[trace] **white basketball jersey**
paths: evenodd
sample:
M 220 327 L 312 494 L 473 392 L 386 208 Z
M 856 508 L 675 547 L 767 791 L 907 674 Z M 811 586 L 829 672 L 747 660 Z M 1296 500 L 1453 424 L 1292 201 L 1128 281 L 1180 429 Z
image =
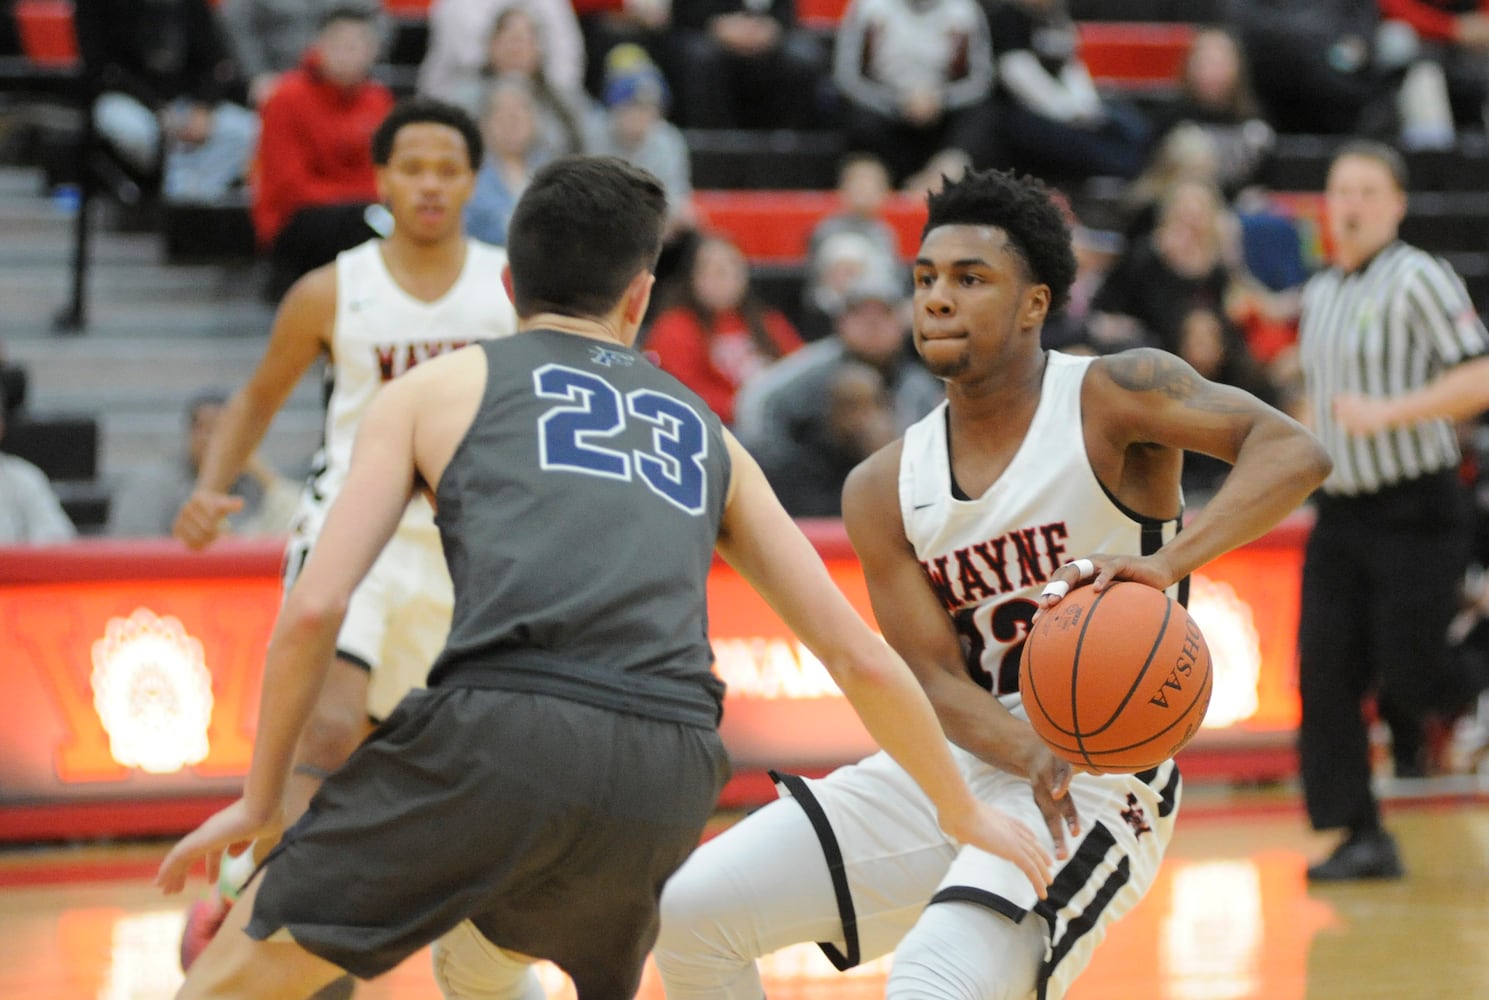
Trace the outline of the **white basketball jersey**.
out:
M 332 344 L 332 382 L 327 407 L 323 450 L 310 489 L 322 512 L 339 491 L 348 470 L 356 428 L 379 387 L 423 361 L 480 340 L 510 335 L 516 331 L 516 314 L 500 280 L 507 257 L 503 249 L 470 239 L 462 272 L 447 293 L 433 303 L 414 298 L 396 282 L 383 259 L 380 240 L 375 239 L 337 255 L 337 302 Z M 434 529 L 431 506 L 419 495 L 410 505 L 399 529 Z
M 905 433 L 899 473 L 899 495 L 906 536 L 964 641 L 969 674 L 1013 710 L 1020 705 L 1017 689 L 1019 656 L 1041 591 L 1056 569 L 1072 560 L 1098 553 L 1150 554 L 1177 532 L 1180 521 L 1146 519 L 1125 509 L 1103 487 L 1091 469 L 1085 449 L 1080 400 L 1081 385 L 1092 359 L 1048 352 L 1041 397 L 1028 432 L 1010 464 L 980 498 L 957 500 L 950 464 L 945 402 Z

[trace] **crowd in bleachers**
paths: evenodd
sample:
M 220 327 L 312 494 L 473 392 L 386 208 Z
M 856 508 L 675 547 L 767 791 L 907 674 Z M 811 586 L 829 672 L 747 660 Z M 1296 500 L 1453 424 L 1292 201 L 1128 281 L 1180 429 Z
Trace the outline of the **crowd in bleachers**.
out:
M 1094 75 L 1081 39 L 1090 23 L 1119 20 L 1130 5 L 1080 0 L 432 0 L 428 4 L 370 0 L 99 0 L 72 11 L 78 58 L 99 133 L 146 206 L 213 205 L 246 213 L 267 268 L 266 295 L 275 301 L 298 276 L 390 224 L 378 207 L 368 135 L 397 98 L 415 92 L 464 106 L 480 124 L 488 149 L 466 220 L 473 235 L 498 244 L 528 176 L 551 157 L 574 151 L 620 154 L 662 177 L 675 207 L 670 242 L 643 346 L 732 420 L 736 393 L 805 343 L 834 338 L 870 287 L 906 331 L 907 301 L 886 291 L 903 280 L 906 245 L 885 217 L 894 190 L 922 192 L 964 168 L 1009 167 L 1039 175 L 1066 194 L 1081 267 L 1070 307 L 1045 330 L 1051 347 L 1100 353 L 1144 343 L 1178 353 L 1203 373 L 1288 406 L 1298 388 L 1292 350 L 1300 286 L 1322 259 L 1318 233 L 1283 209 L 1256 183 L 1280 131 L 1376 135 L 1410 148 L 1439 148 L 1484 125 L 1486 16 L 1445 0 L 1214 3 L 1193 8 L 1173 75 L 1130 86 Z M 753 285 L 746 241 L 698 210 L 689 144 L 724 130 L 835 136 L 841 150 L 837 201 L 796 249 L 797 295 L 767 295 Z M 887 417 L 894 386 L 882 363 L 847 377 Z M 1202 496 L 1216 473 L 1198 460 L 1191 484 Z M 21 49 L 27 4 L 9 2 L 20 31 L 8 36 Z M 904 342 L 895 363 L 916 364 Z

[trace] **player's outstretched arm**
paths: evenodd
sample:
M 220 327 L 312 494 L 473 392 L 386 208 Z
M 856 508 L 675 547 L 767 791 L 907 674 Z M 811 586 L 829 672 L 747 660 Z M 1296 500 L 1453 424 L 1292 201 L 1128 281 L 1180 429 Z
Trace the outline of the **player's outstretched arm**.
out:
M 1027 777 L 1060 857 L 1067 852 L 1066 832 L 1078 836 L 1081 827 L 1074 801 L 1066 794 L 1072 774 L 1071 766 L 1053 755 L 1026 722 L 1015 717 L 987 690 L 977 685 L 968 674 L 962 642 L 953 622 L 934 593 L 906 537 L 898 499 L 898 472 L 902 445 L 898 441 L 869 457 L 850 474 L 843 490 L 843 522 L 866 575 L 869 594 L 879 626 L 891 646 L 906 660 L 926 693 L 950 741 L 1001 770 Z
M 334 266 L 329 265 L 304 276 L 287 293 L 278 310 L 264 354 L 249 381 L 230 398 L 208 446 L 191 496 L 184 502 L 173 525 L 173 535 L 192 548 L 204 548 L 218 537 L 224 517 L 241 508 L 243 501 L 228 492 L 265 435 L 273 419 L 293 389 L 328 344 L 335 311 L 336 283 Z
M 333 504 L 318 540 L 278 615 L 267 652 L 254 751 L 242 799 L 212 817 L 176 845 L 163 862 L 155 882 L 168 893 L 179 892 L 197 857 L 213 858 L 224 846 L 250 839 L 275 825 L 294 750 L 334 655 L 337 635 L 351 594 L 395 530 L 411 496 L 415 480 L 413 409 L 414 392 L 399 380 L 380 390 L 360 425 L 345 486 Z
M 1094 363 L 1083 387 L 1082 405 L 1088 427 L 1108 436 L 1111 453 L 1131 456 L 1153 446 L 1199 452 L 1224 460 L 1234 466 L 1214 496 L 1178 536 L 1145 560 L 1112 559 L 1099 562 L 1098 587 L 1119 576 L 1165 588 L 1222 554 L 1259 537 L 1300 506 L 1328 475 L 1332 463 L 1316 438 L 1296 420 L 1241 389 L 1207 381 L 1179 357 L 1157 349 L 1137 349 L 1109 356 Z M 1097 472 L 1111 486 L 1134 474 L 1131 467 Z M 1128 567 L 1127 562 L 1141 562 L 1141 568 Z
M 781 506 L 756 463 L 730 435 L 728 439 L 734 469 L 730 497 L 719 539 L 719 553 L 751 583 L 833 676 L 875 740 L 915 779 L 937 808 L 940 823 L 950 836 L 1013 861 L 1028 877 L 1042 897 L 1049 880 L 1050 857 L 1035 835 L 1025 825 L 975 800 L 957 770 L 929 702 L 902 659 L 870 629 L 833 582 L 816 551 Z

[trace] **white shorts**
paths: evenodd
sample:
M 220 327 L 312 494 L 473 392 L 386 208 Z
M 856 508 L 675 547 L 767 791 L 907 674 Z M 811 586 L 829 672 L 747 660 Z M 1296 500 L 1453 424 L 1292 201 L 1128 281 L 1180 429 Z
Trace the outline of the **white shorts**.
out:
M 352 596 L 337 641 L 337 657 L 366 668 L 370 675 L 367 703 L 367 714 L 375 721 L 383 720 L 410 689 L 424 686 L 429 670 L 447 640 L 453 606 L 453 590 L 437 530 L 422 524 L 413 529 L 399 527 Z M 303 566 L 323 520 L 302 509 L 286 550 L 283 579 L 286 594 Z
M 1033 915 L 1045 931 L 1046 945 L 1036 993 L 1041 1000 L 1060 998 L 1089 961 L 1109 925 L 1137 904 L 1154 881 L 1171 836 L 1182 789 L 1178 769 L 1171 761 L 1140 775 L 1075 775 L 1070 786 L 1082 821 L 1082 834 L 1065 861 L 1058 863 L 1046 900 L 1040 901 L 1024 874 L 1009 861 L 951 842 L 938 827 L 928 800 L 899 765 L 882 752 L 816 780 L 778 776 L 782 793 L 795 797 L 808 814 L 829 863 L 843 926 L 844 949 L 823 945 L 833 963 L 843 969 L 892 951 L 915 923 L 927 902 L 968 901 L 991 909 L 1019 923 Z M 953 755 L 976 797 L 1027 823 L 1053 849 L 1047 826 L 1024 779 L 1001 772 L 954 746 Z

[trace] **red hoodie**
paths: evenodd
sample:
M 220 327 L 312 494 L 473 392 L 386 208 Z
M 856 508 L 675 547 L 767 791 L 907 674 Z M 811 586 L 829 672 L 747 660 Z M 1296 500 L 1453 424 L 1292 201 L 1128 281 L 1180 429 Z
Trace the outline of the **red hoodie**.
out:
M 252 219 L 260 245 L 267 247 L 294 213 L 305 206 L 376 200 L 375 176 L 371 148 L 371 136 L 395 103 L 392 92 L 379 81 L 369 80 L 347 89 L 334 85 L 320 75 L 316 53 L 310 53 L 299 67 L 283 75 L 261 109 L 261 129 L 254 173 Z

